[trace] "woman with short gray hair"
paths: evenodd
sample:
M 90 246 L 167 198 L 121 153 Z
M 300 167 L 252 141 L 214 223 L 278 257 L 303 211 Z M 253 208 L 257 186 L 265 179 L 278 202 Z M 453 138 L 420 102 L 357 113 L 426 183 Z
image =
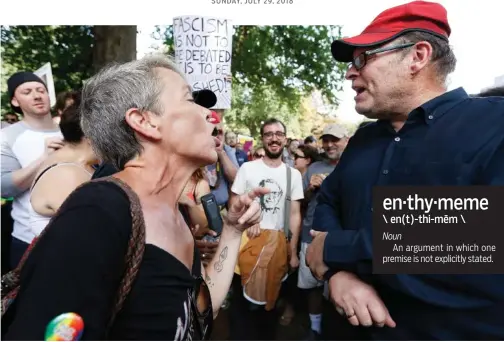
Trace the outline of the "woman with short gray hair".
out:
M 185 185 L 196 169 L 217 160 L 215 148 L 220 142 L 211 135 L 215 125 L 209 122 L 210 110 L 195 103 L 190 87 L 172 60 L 162 55 L 154 55 L 132 62 L 110 66 L 87 81 L 82 93 L 82 128 L 100 159 L 115 165 L 121 171 L 104 180 L 87 183 L 72 193 L 45 231 L 28 257 L 21 272 L 21 288 L 13 304 L 17 310 L 9 310 L 14 316 L 6 327 L 2 320 L 2 330 L 7 329 L 5 339 L 42 340 L 47 326 L 58 315 L 72 313 L 81 317 L 84 324 L 82 340 L 186 340 L 209 339 L 212 321 L 228 292 L 237 258 L 242 232 L 259 221 L 260 209 L 255 199 L 269 191 L 258 187 L 232 203 L 225 219 L 216 255 L 207 266 L 203 267 L 190 230 L 176 207 Z M 212 108 L 216 100 L 213 94 L 208 101 L 197 100 Z

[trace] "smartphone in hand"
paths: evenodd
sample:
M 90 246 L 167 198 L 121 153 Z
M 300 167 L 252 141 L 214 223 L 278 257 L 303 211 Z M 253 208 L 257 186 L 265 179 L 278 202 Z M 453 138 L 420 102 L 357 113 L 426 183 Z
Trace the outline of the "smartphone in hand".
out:
M 214 195 L 210 193 L 201 197 L 201 201 L 208 223 L 208 228 L 213 231 L 219 236 L 221 235 L 223 228 L 223 221 L 220 213 L 219 206 L 218 206 Z

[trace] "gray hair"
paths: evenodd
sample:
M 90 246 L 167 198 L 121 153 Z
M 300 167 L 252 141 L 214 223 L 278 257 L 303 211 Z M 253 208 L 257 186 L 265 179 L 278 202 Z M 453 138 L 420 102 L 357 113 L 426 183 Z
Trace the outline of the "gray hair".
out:
M 404 34 L 401 38 L 401 40 L 406 43 L 417 43 L 421 41 L 426 41 L 431 45 L 433 50 L 431 60 L 434 66 L 440 82 L 444 84 L 449 74 L 450 74 L 455 70 L 457 61 L 453 51 L 448 41 L 428 32 L 416 31 Z
M 91 144 L 99 158 L 106 162 L 113 164 L 117 169 L 123 169 L 126 163 L 142 152 L 142 147 L 134 131 L 127 123 L 125 119 L 125 113 L 132 108 L 137 108 L 141 111 L 148 111 L 161 115 L 163 109 L 158 100 L 163 86 L 154 69 L 159 68 L 165 68 L 176 72 L 186 79 L 171 57 L 160 54 L 151 54 L 141 59 L 122 64 L 113 64 L 104 68 L 86 82 L 82 91 L 81 114 L 81 126 L 86 137 L 90 139 Z
M 232 131 L 226 131 L 225 135 L 226 139 L 228 135 L 232 134 L 236 136 L 238 135 L 234 132 Z

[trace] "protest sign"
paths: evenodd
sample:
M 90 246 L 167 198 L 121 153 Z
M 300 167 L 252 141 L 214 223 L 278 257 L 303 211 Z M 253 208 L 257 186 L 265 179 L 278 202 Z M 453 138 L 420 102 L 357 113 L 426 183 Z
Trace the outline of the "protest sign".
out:
M 230 20 L 210 17 L 188 16 L 174 17 L 173 24 L 175 55 L 175 60 L 186 76 L 192 90 L 211 89 L 217 96 L 217 103 L 213 108 L 218 109 L 229 109 L 231 104 L 231 63 L 233 28 Z
M 34 73 L 42 79 L 46 85 L 48 92 L 48 93 L 50 100 L 50 106 L 53 107 L 56 103 L 56 97 L 53 77 L 51 64 L 50 62 L 45 64 L 40 68 L 34 72 Z

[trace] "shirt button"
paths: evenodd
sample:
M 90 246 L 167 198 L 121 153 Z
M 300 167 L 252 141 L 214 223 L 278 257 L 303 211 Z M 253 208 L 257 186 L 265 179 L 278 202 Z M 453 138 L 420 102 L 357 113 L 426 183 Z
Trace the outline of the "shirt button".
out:
M 386 170 L 381 171 L 384 173 L 382 174 L 386 174 L 384 175 L 388 174 L 388 172 L 390 171 Z
M 429 119 L 433 119 L 433 115 L 429 115 L 428 118 Z
M 396 137 L 394 140 L 397 142 L 399 142 L 401 140 L 400 137 Z

